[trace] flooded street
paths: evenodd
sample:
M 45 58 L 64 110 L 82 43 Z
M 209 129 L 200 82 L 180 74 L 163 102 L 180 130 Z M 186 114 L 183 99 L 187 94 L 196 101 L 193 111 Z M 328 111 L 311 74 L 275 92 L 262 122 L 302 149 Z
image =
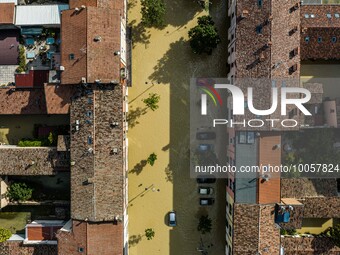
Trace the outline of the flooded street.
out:
M 151 29 L 144 29 L 140 23 L 140 1 L 130 1 L 129 22 L 132 26 L 133 40 L 132 64 L 133 82 L 132 86 L 129 90 L 129 198 L 129 254 L 134 255 L 155 254 L 170 255 L 189 254 L 200 254 L 197 250 L 201 245 L 201 236 L 205 250 L 210 254 L 217 255 L 224 254 L 225 238 L 225 185 L 224 180 L 219 180 L 214 184 L 207 184 L 215 189 L 215 205 L 203 207 L 199 206 L 198 184 L 195 179 L 190 179 L 189 164 L 189 90 L 190 78 L 197 77 L 224 77 L 228 74 L 226 69 L 227 57 L 227 1 L 213 1 L 210 11 L 217 24 L 222 41 L 218 47 L 211 56 L 204 55 L 198 56 L 193 54 L 188 42 L 188 31 L 197 24 L 197 17 L 208 14 L 193 1 L 174 1 L 166 0 L 167 11 L 166 20 L 167 25 L 163 30 Z M 211 233 L 202 235 L 197 231 L 198 219 L 201 215 L 207 213 L 213 220 Z M 146 109 L 142 99 L 147 98 L 150 92 L 160 94 L 159 108 L 154 111 Z M 168 227 L 167 216 L 170 210 L 176 211 L 177 217 L 177 227 Z M 154 166 L 147 165 L 145 161 L 152 152 L 158 156 Z M 153 228 L 155 232 L 155 237 L 148 241 L 144 235 L 146 228 Z

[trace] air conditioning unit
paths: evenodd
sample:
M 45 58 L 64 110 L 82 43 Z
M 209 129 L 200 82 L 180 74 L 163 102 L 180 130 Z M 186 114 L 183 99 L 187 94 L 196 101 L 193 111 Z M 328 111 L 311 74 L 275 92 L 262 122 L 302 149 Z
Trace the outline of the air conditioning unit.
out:
M 118 154 L 118 148 L 114 148 L 111 150 L 111 154 L 115 154 L 113 155 Z
M 82 4 L 81 9 L 85 9 L 86 7 L 87 6 L 83 5 Z
M 266 173 L 261 175 L 262 180 L 265 180 L 263 181 L 268 182 L 269 181 L 271 177 L 270 174 Z
M 100 79 L 96 79 L 95 81 L 96 83 L 100 83 L 102 81 Z
M 119 123 L 117 122 L 111 122 L 110 125 L 112 128 L 115 127 L 119 126 Z
M 87 78 L 83 77 L 82 76 L 81 81 L 84 85 L 86 83 L 86 79 Z
M 78 6 L 77 8 L 76 6 L 75 11 L 78 12 L 79 10 Z
M 94 41 L 98 42 L 101 41 L 102 37 L 101 39 L 101 36 L 95 36 Z
M 64 66 L 60 66 L 59 69 L 60 71 L 64 71 L 65 69 L 65 67 Z
M 120 70 L 120 74 L 122 79 L 126 79 L 127 77 L 127 69 L 125 68 L 121 68 Z

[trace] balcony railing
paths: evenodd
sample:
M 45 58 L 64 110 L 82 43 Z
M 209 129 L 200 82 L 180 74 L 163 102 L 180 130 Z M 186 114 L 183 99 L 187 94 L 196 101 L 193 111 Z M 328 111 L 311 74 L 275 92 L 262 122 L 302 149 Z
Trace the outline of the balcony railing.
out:
M 323 5 L 330 4 L 340 4 L 340 0 L 302 0 L 301 3 L 303 5 L 321 5 L 325 4 Z

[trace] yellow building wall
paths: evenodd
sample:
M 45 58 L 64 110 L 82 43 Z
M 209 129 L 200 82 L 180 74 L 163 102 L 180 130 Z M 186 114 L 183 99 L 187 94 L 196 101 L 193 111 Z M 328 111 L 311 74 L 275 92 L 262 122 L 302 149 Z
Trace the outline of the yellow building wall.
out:
M 307 232 L 308 232 L 311 234 L 319 234 L 324 231 L 328 228 L 333 226 L 333 223 L 335 223 L 335 220 L 331 219 L 324 219 L 308 218 L 304 218 L 302 222 L 302 228 L 297 230 L 298 233 L 303 234 Z

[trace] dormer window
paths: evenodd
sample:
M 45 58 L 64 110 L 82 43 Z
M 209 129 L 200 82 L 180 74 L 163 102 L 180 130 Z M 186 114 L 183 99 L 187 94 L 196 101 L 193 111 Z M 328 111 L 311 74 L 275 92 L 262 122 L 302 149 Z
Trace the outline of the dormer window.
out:
M 69 53 L 69 60 L 74 60 L 75 56 L 72 52 L 70 55 Z
M 333 36 L 331 41 L 333 42 L 331 43 L 336 43 L 337 41 L 337 37 Z
M 260 25 L 256 27 L 256 33 L 258 34 L 262 34 L 263 30 L 263 29 L 262 25 Z
M 322 37 L 318 37 L 318 41 L 317 39 L 318 43 L 320 43 L 322 42 Z
M 310 37 L 308 36 L 305 37 L 305 41 L 307 44 L 310 40 Z
M 262 0 L 258 0 L 257 3 L 259 8 L 261 8 L 263 4 L 263 1 Z

